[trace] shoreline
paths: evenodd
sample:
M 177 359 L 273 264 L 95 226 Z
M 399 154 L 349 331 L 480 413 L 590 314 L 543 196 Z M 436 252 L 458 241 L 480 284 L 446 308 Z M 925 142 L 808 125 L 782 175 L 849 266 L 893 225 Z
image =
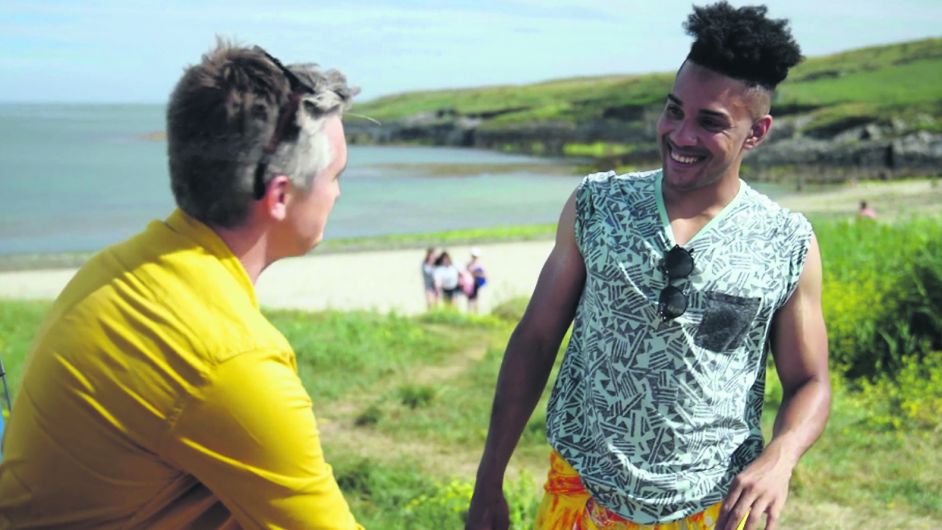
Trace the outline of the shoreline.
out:
M 942 186 L 937 180 L 925 178 L 889 181 L 864 181 L 820 189 L 787 192 L 774 201 L 785 207 L 812 217 L 854 216 L 860 201 L 865 200 L 876 210 L 882 219 L 891 220 L 919 215 L 931 215 L 942 214 Z M 438 232 L 394 234 L 335 239 L 327 239 L 305 257 L 339 254 L 423 249 L 429 246 L 465 246 L 501 243 L 551 240 L 555 234 L 555 223 L 546 223 L 447 230 Z M 33 253 L 0 255 L 0 273 L 33 270 L 53 270 L 78 268 L 97 251 Z
M 468 260 L 471 246 L 480 247 L 489 282 L 482 292 L 480 309 L 483 314 L 497 304 L 515 297 L 529 296 L 535 286 L 541 268 L 553 245 L 554 224 L 490 228 L 422 234 L 330 241 L 306 256 L 286 259 L 273 264 L 260 278 L 256 287 L 260 303 L 267 308 L 315 310 L 374 310 L 414 315 L 426 310 L 419 266 L 427 246 L 448 250 L 457 264 L 462 265 Z M 942 187 L 930 179 L 888 182 L 863 182 L 825 190 L 788 194 L 775 202 L 815 218 L 854 218 L 860 201 L 866 200 L 878 215 L 878 222 L 939 215 L 942 211 Z M 27 256 L 0 256 L 0 298 L 45 300 L 54 299 L 79 267 L 92 253 L 60 254 Z M 459 296 L 458 307 L 464 307 L 464 298 Z
M 410 315 L 422 313 L 426 310 L 420 266 L 424 253 L 424 248 L 314 254 L 281 260 L 271 265 L 260 277 L 256 285 L 256 293 L 261 305 L 267 309 L 332 310 L 372 310 Z M 482 314 L 504 301 L 531 294 L 541 269 L 553 246 L 553 240 L 546 240 L 476 244 L 488 276 L 488 283 L 481 291 L 479 309 Z M 52 300 L 58 295 L 78 269 L 73 267 L 48 270 L 25 270 L 0 272 L 0 299 Z M 470 245 L 450 245 L 445 248 L 461 267 L 470 258 Z M 466 307 L 465 297 L 457 296 L 456 306 L 463 311 Z

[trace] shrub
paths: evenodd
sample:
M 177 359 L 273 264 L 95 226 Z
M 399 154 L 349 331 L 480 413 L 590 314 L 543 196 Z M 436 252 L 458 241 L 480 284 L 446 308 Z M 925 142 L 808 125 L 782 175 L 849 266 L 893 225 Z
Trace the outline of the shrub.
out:
M 879 377 L 875 382 L 863 381 L 860 390 L 856 397 L 868 411 L 867 424 L 878 429 L 898 431 L 921 430 L 936 432 L 942 427 L 942 352 L 934 352 L 921 359 L 905 357 L 902 369 L 896 375 Z
M 473 484 L 466 481 L 455 480 L 438 486 L 433 493 L 419 496 L 408 502 L 405 507 L 405 516 L 410 528 L 427 529 L 461 528 L 466 521 L 468 509 L 473 491 Z M 509 508 L 510 528 L 519 530 L 531 528 L 539 505 L 539 501 L 533 479 L 524 471 L 517 479 L 506 484 L 504 492 Z
M 938 242 L 942 236 L 942 223 L 935 218 L 901 222 L 893 225 L 868 222 L 831 221 L 816 224 L 824 266 L 823 307 L 828 328 L 831 357 L 835 366 L 853 379 L 866 378 L 873 379 L 885 374 L 894 374 L 904 367 L 906 358 L 921 359 L 929 352 L 942 347 L 942 249 Z
M 408 383 L 399 387 L 398 392 L 401 403 L 411 409 L 415 409 L 428 404 L 434 399 L 437 393 L 436 389 L 432 386 L 426 385 Z
M 354 422 L 356 426 L 362 427 L 376 425 L 382 417 L 383 414 L 380 408 L 376 404 L 371 404 L 357 415 Z

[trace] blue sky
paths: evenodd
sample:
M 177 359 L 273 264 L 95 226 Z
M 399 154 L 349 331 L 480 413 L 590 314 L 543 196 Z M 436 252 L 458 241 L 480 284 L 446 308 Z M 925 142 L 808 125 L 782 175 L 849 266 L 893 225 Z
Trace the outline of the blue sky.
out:
M 165 102 L 183 68 L 213 46 L 216 34 L 263 47 L 286 62 L 314 62 L 344 71 L 352 83 L 362 88 L 361 100 L 411 90 L 525 83 L 570 76 L 675 70 L 691 43 L 681 26 L 690 10 L 691 1 L 670 0 L 622 1 L 582 0 L 364 1 L 270 2 L 231 0 L 225 2 L 108 0 L 104 1 L 0 0 L 0 102 Z M 942 35 L 942 0 L 772 0 L 766 3 L 773 18 L 790 18 L 795 36 L 809 57 L 864 46 Z M 734 6 L 757 2 L 733 0 Z

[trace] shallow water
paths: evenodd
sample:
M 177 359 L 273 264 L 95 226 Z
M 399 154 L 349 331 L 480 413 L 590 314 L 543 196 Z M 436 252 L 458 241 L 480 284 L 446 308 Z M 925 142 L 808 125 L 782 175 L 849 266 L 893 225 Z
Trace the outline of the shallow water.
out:
M 164 109 L 161 105 L 0 104 L 0 255 L 94 251 L 138 233 L 150 220 L 165 218 L 173 208 L 163 137 Z M 514 155 L 473 149 L 420 147 L 350 146 L 348 167 L 342 178 L 342 194 L 331 217 L 325 237 L 333 238 L 431 232 L 453 229 L 554 222 L 568 196 L 582 178 L 572 161 Z M 756 186 L 774 196 L 787 190 Z
M 0 254 L 28 254 L 96 250 L 138 232 L 150 220 L 165 217 L 173 208 L 165 155 L 166 143 L 152 134 L 163 129 L 163 107 L 158 105 L 0 105 Z M 331 218 L 326 237 L 349 237 L 555 221 L 565 200 L 579 180 L 574 168 L 561 161 L 467 149 L 445 148 L 351 146 L 348 168 L 342 179 L 342 195 Z

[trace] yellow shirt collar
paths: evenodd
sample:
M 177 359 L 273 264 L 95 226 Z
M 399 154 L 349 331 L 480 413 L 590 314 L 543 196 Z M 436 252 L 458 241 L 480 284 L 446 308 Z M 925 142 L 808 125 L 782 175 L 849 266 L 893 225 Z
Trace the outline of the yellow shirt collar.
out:
M 255 289 L 242 263 L 232 252 L 228 246 L 217 233 L 208 226 L 185 213 L 177 207 L 166 220 L 166 224 L 173 230 L 180 234 L 193 240 L 210 254 L 219 259 L 222 264 L 233 276 L 238 284 L 242 286 L 254 306 L 258 309 L 259 305 Z

